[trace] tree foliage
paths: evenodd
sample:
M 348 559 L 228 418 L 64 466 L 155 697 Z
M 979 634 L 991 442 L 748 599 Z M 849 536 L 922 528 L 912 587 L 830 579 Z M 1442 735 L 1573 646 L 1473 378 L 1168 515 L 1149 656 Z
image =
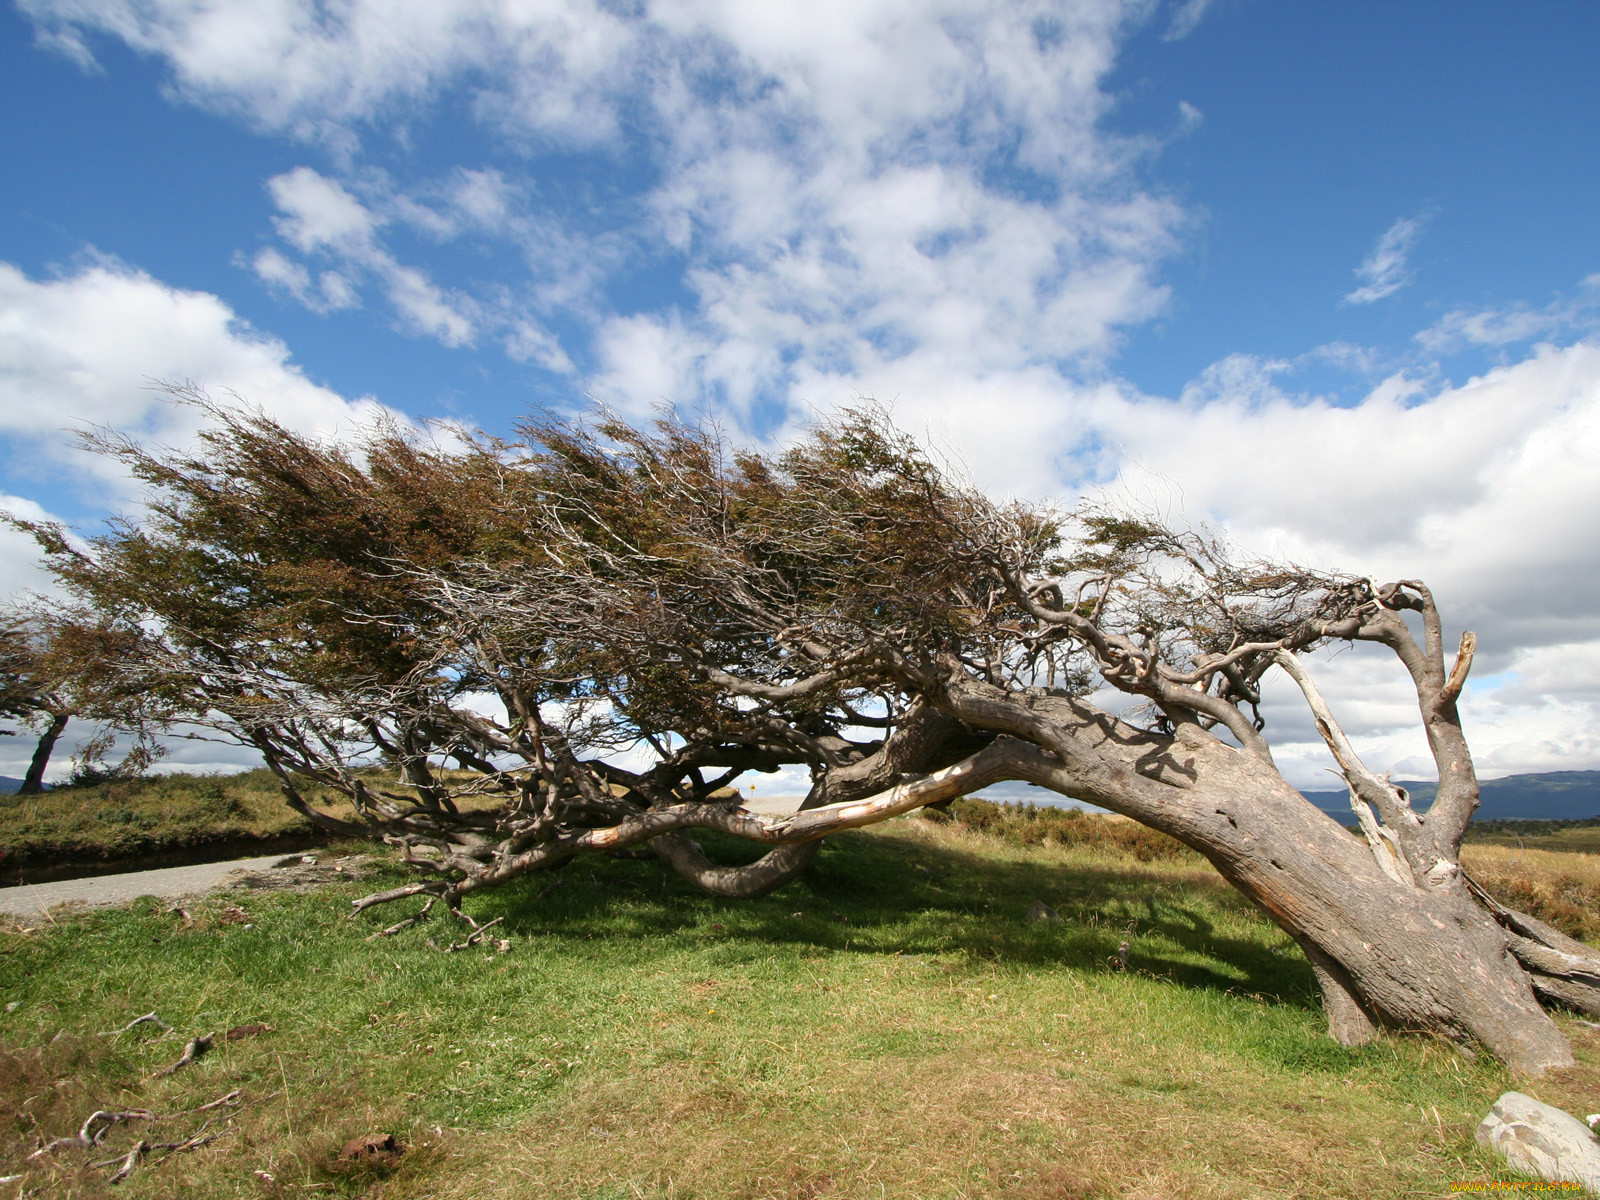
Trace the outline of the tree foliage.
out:
M 23 795 L 39 793 L 54 750 L 73 716 L 82 714 L 99 723 L 76 755 L 84 769 L 104 771 L 106 755 L 124 730 L 135 734 L 129 752 L 108 774 L 138 774 L 162 753 L 153 727 L 142 718 L 143 699 L 123 692 L 125 638 L 99 623 L 80 624 L 47 605 L 9 607 L 0 617 L 0 717 L 16 721 L 36 736 L 34 751 L 18 790 Z M 8 729 L 0 734 L 17 737 L 21 730 Z
M 186 395 L 210 420 L 193 451 L 155 451 L 108 432 L 89 437 L 90 449 L 119 458 L 149 489 L 148 510 L 75 549 L 62 530 L 33 527 L 74 604 L 61 618 L 118 643 L 117 656 L 96 659 L 102 689 L 141 700 L 118 714 L 124 728 L 152 729 L 178 720 L 260 750 L 297 809 L 332 824 L 300 795 L 306 780 L 346 794 L 372 830 L 402 845 L 422 877 L 361 907 L 421 895 L 427 908 L 584 852 L 653 855 L 713 892 L 753 895 L 802 870 L 821 835 L 1022 778 L 1127 814 L 1196 848 L 1301 942 L 1319 975 L 1336 1037 L 1360 1041 L 1379 1023 L 1430 1028 L 1464 1043 L 1475 1038 L 1529 1070 L 1565 1060 L 1565 1044 L 1539 1013 L 1529 988 L 1600 1012 L 1600 965 L 1509 912 L 1485 913 L 1459 868 L 1458 846 L 1478 793 L 1455 703 L 1473 654 L 1470 634 L 1449 667 L 1439 613 L 1429 589 L 1253 560 L 1216 534 L 1090 504 L 1072 509 L 989 499 L 867 405 L 819 423 L 786 449 L 764 454 L 731 444 L 712 426 L 664 418 L 643 429 L 601 412 L 585 423 L 537 416 L 511 442 L 446 427 L 425 434 L 381 422 L 344 444 L 295 435 L 258 412 Z M 1357 758 L 1303 660 L 1320 645 L 1359 640 L 1388 645 L 1411 679 L 1442 782 L 1427 814 Z M 1310 807 L 1276 772 L 1260 706 L 1263 678 L 1278 669 L 1294 678 L 1349 783 L 1364 835 L 1356 838 Z M 748 771 L 806 768 L 810 792 L 795 816 L 765 818 L 739 807 L 736 787 Z M 717 866 L 692 838 L 710 827 L 774 847 L 754 865 Z M 1143 705 L 1119 715 L 1091 701 L 1109 690 Z M 1504 952 L 1524 945 L 1525 975 Z

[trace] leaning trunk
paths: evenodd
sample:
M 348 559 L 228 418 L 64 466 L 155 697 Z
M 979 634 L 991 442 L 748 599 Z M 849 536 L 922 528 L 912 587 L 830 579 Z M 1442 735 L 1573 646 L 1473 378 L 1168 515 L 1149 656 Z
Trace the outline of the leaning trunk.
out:
M 1515 1071 L 1533 1073 L 1573 1062 L 1568 1042 L 1539 1005 L 1528 977 L 1511 952 L 1511 936 L 1470 894 L 1459 872 L 1439 882 L 1419 883 L 1382 869 L 1369 844 L 1311 805 L 1264 759 L 1219 741 L 1191 724 L 1172 737 L 1141 731 L 1073 701 L 1033 697 L 1020 714 L 1015 703 L 969 687 L 955 704 L 964 717 L 1020 734 L 1044 749 L 1025 774 L 1029 781 L 1118 812 L 1181 841 L 1199 852 L 1303 947 L 1322 987 L 1331 1035 L 1347 1045 L 1367 1040 L 1379 1025 L 1440 1035 L 1458 1045 L 1479 1042 Z
M 43 792 L 43 778 L 54 749 L 69 720 L 69 715 L 65 713 L 53 713 L 45 730 L 38 740 L 35 751 L 23 781 L 18 790 L 20 794 L 38 794 Z
M 1193 785 L 1156 810 L 1135 804 L 1109 805 L 1194 847 L 1304 948 L 1318 975 L 1333 1036 L 1349 1045 L 1368 1039 L 1377 1025 L 1437 1033 L 1456 1043 L 1480 1042 L 1515 1071 L 1535 1072 L 1573 1062 L 1568 1042 L 1537 1003 L 1530 981 L 1510 951 L 1508 935 L 1457 879 L 1435 888 L 1394 879 L 1381 870 L 1367 843 L 1312 806 L 1278 776 L 1234 749 L 1213 741 L 1210 747 L 1182 746 L 1185 765 L 1196 772 Z

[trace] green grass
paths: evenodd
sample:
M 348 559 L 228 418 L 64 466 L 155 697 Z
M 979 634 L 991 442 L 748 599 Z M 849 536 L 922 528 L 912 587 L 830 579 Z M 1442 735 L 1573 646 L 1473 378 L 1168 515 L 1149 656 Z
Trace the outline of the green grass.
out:
M 1437 1196 L 1454 1180 L 1510 1178 L 1472 1144 L 1472 1126 L 1509 1082 L 1498 1067 L 1417 1038 L 1388 1038 L 1354 1052 L 1326 1040 L 1308 967 L 1286 938 L 1194 859 L 1150 862 L 1052 845 L 1018 846 L 955 826 L 911 819 L 830 840 L 808 877 L 758 902 L 721 901 L 694 894 L 650 863 L 589 858 L 468 901 L 477 919 L 503 916 L 511 952 L 431 953 L 422 939 L 460 935 L 442 922 L 370 943 L 365 936 L 401 915 L 400 905 L 346 920 L 349 898 L 402 874 L 303 895 L 218 896 L 192 908 L 192 926 L 157 902 L 54 919 L 0 939 L 0 1060 L 0 1175 L 16 1170 L 39 1139 L 71 1133 L 94 1108 L 139 1107 L 178 1113 L 240 1087 L 246 1104 L 212 1146 L 144 1164 L 114 1193 L 127 1197 L 268 1196 L 651 1198 Z M 1582 1067 L 1524 1088 L 1579 1115 L 1600 1108 L 1600 1040 L 1574 1024 Z M 104 1175 L 70 1150 L 31 1183 L 50 1195 L 109 1196 Z M 151 1079 L 189 1036 L 259 1021 L 276 1031 L 219 1047 L 175 1076 Z M 372 1131 L 397 1133 L 411 1148 L 394 1171 L 336 1162 L 339 1145 Z M 114 1130 L 100 1159 L 125 1152 L 138 1137 L 176 1141 L 203 1116 Z M 97 1037 L 152 1009 L 178 1029 Z M 1027 924 L 1022 914 L 1037 897 L 1065 920 Z M 1130 942 L 1128 971 L 1113 969 L 1120 941 Z
M 217 840 L 313 832 L 309 822 L 287 807 L 274 777 L 264 768 L 239 774 L 220 776 L 178 774 L 60 788 L 32 796 L 0 795 L 0 872 L 19 862 L 44 858 L 99 860 L 131 859 Z

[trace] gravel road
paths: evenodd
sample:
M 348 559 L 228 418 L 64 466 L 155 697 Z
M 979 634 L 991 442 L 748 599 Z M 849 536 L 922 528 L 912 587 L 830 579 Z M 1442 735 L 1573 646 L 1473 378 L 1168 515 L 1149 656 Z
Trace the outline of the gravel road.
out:
M 31 917 L 63 903 L 81 903 L 92 906 L 123 904 L 144 895 L 167 899 L 205 892 L 217 886 L 229 874 L 236 871 L 259 872 L 276 866 L 301 864 L 301 855 L 277 855 L 32 884 L 0 888 L 0 913 Z M 771 816 L 785 816 L 796 811 L 802 797 L 762 797 L 747 800 L 749 810 Z
M 285 861 L 285 855 L 270 856 L 42 883 L 0 888 L 0 912 L 21 916 L 37 915 L 56 905 L 77 901 L 92 906 L 122 904 L 144 895 L 171 898 L 203 892 L 213 887 L 231 872 L 238 870 L 263 870 Z M 300 856 L 294 855 L 289 859 L 298 863 Z

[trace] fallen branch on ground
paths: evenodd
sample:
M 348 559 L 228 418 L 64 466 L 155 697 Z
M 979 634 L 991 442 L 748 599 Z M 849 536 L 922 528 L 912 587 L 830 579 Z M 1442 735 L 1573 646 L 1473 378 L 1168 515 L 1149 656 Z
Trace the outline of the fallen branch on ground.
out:
M 365 940 L 369 942 L 382 937 L 392 936 L 420 922 L 426 918 L 438 900 L 439 896 L 432 896 L 420 911 L 384 929 L 370 935 Z
M 445 953 L 458 952 L 472 948 L 480 942 L 489 929 L 503 921 L 504 917 L 499 917 L 489 922 L 479 925 L 469 917 L 457 910 L 457 915 L 473 926 L 473 931 L 465 941 L 440 947 L 434 939 L 427 939 L 427 945 L 431 948 Z M 506 939 L 492 939 L 493 944 L 502 953 L 510 949 L 510 942 Z
M 96 1110 L 85 1119 L 77 1135 L 55 1139 L 28 1156 L 29 1162 L 64 1148 L 88 1149 L 99 1145 L 111 1128 L 120 1123 L 136 1120 L 160 1120 L 155 1114 L 147 1110 L 134 1110 L 118 1111 Z
M 120 1163 L 119 1168 L 108 1178 L 108 1183 L 115 1184 L 124 1180 L 132 1173 L 138 1161 L 150 1148 L 150 1142 L 140 1140 L 123 1158 L 107 1160 L 92 1165 L 102 1167 Z
M 85 1120 L 77 1135 L 55 1139 L 28 1156 L 28 1161 L 35 1161 L 62 1149 L 90 1149 L 99 1146 L 111 1129 L 121 1123 L 138 1120 L 156 1123 L 219 1109 L 231 1108 L 241 1103 L 242 1089 L 235 1089 L 216 1099 L 189 1110 L 163 1115 L 144 1110 L 111 1111 L 98 1109 Z M 125 1154 L 91 1163 L 96 1168 L 117 1167 L 107 1180 L 114 1185 L 128 1178 L 143 1157 L 154 1151 L 164 1151 L 163 1157 L 204 1146 L 222 1135 L 227 1129 L 209 1131 L 216 1117 L 211 1117 L 189 1136 L 177 1141 L 157 1143 L 142 1139 Z M 21 1180 L 24 1176 L 14 1175 L 0 1182 Z M 236 1114 L 229 1112 L 225 1118 L 230 1119 Z
M 160 1026 L 162 1030 L 168 1033 L 173 1032 L 173 1028 L 159 1017 L 156 1011 L 151 1012 L 135 1018 L 124 1026 L 116 1030 L 101 1033 L 97 1036 L 106 1037 L 117 1036 L 133 1029 L 141 1024 L 152 1023 Z
M 183 1052 L 179 1059 L 169 1066 L 156 1071 L 150 1078 L 160 1078 L 171 1075 L 205 1054 L 211 1047 L 215 1034 L 194 1037 L 186 1044 Z

